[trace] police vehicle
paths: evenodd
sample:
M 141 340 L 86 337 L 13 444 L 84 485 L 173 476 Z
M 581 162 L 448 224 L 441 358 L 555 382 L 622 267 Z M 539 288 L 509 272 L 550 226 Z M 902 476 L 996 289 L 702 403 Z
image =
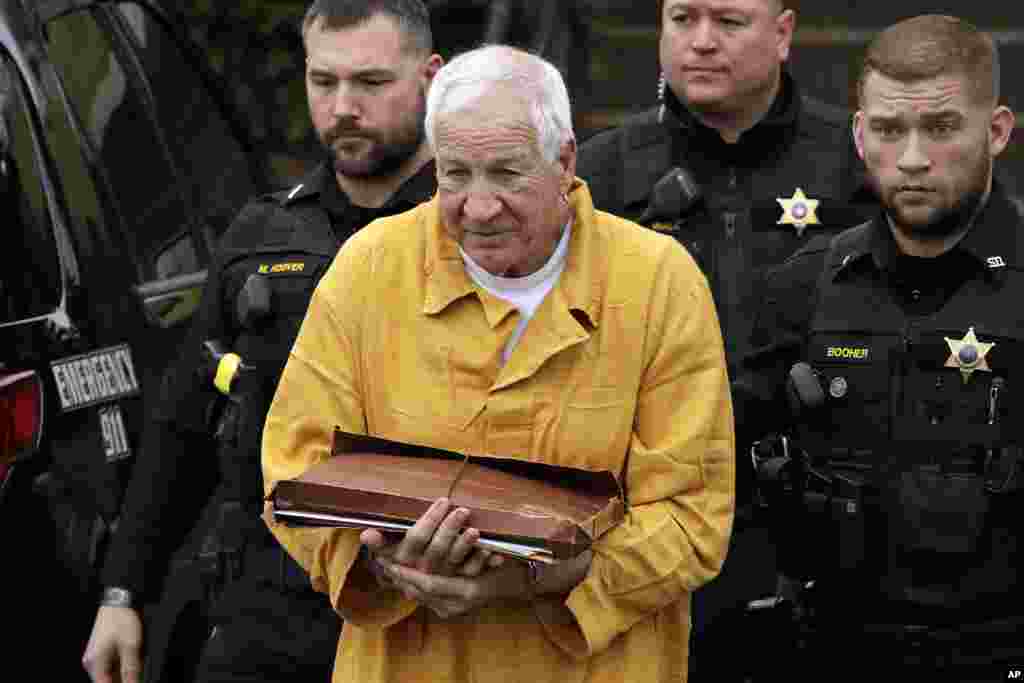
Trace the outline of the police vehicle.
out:
M 176 353 L 199 300 L 215 240 L 247 198 L 268 189 L 267 175 L 240 120 L 230 109 L 200 53 L 162 7 L 151 0 L 0 0 L 0 379 L 0 578 L 2 587 L 27 600 L 14 625 L 5 623 L 5 668 L 24 653 L 35 679 L 76 680 L 84 676 L 79 661 L 95 614 L 97 566 L 117 514 L 148 412 L 158 395 L 161 375 Z

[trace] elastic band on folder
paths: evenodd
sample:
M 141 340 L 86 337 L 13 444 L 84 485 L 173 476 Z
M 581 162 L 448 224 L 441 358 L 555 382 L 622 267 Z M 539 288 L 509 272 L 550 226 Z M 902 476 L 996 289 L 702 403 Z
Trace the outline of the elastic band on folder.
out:
M 450 485 L 447 496 L 450 504 L 456 487 L 456 486 L 466 468 L 469 461 L 469 454 L 465 454 L 460 467 L 460 468 L 456 473 Z

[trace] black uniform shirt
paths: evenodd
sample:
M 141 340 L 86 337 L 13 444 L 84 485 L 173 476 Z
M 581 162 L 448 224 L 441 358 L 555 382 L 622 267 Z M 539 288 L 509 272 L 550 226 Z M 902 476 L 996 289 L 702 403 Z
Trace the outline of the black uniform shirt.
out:
M 989 200 L 976 219 L 974 226 L 954 248 L 937 258 L 916 258 L 905 254 L 898 248 L 885 215 L 880 213 L 854 241 L 846 242 L 832 278 L 849 278 L 877 274 L 882 276 L 887 288 L 909 318 L 926 316 L 940 309 L 967 280 L 977 277 L 999 278 L 1001 268 L 1015 257 L 1018 237 L 1011 226 L 1017 225 L 1020 216 L 999 183 L 995 183 Z M 814 307 L 816 286 L 824 268 L 831 237 L 822 236 L 809 243 L 769 275 L 756 316 L 751 341 L 752 350 L 744 359 L 739 379 L 734 383 L 736 411 L 757 422 L 747 422 L 756 436 L 779 431 L 790 419 L 782 391 L 784 374 L 799 359 Z
M 644 220 L 654 229 L 672 234 L 693 256 L 707 276 L 714 296 L 731 371 L 746 352 L 757 291 L 766 269 L 781 262 L 818 233 L 834 233 L 867 220 L 875 205 L 873 196 L 864 190 L 862 168 L 850 134 L 849 114 L 802 95 L 795 80 L 784 71 L 779 92 L 767 114 L 733 144 L 725 143 L 719 132 L 703 124 L 666 88 L 663 107 L 630 118 L 618 128 L 598 133 L 580 147 L 578 174 L 588 182 L 596 207 L 633 220 Z M 659 196 L 651 191 L 669 170 L 677 166 L 687 169 L 703 197 L 692 204 L 686 216 L 670 215 L 675 207 L 658 207 Z M 815 205 L 814 220 L 798 227 L 786 222 L 781 200 L 792 200 L 799 189 Z
M 746 359 L 734 398 L 737 414 L 762 435 L 782 430 L 795 433 L 785 394 L 785 375 L 795 362 L 811 360 L 803 354 L 816 352 L 807 344 L 816 309 L 819 283 L 831 280 L 852 295 L 880 302 L 880 315 L 890 316 L 880 329 L 895 322 L 906 340 L 939 364 L 948 351 L 942 344 L 917 336 L 918 332 L 932 330 L 957 294 L 980 283 L 982 293 L 960 301 L 957 310 L 976 309 L 979 321 L 1004 322 L 1007 339 L 1000 341 L 988 361 L 1006 368 L 1011 361 L 994 355 L 1012 348 L 1022 328 L 1020 311 L 1005 304 L 1015 293 L 1002 289 L 1019 280 L 1022 255 L 1020 215 L 997 183 L 989 200 L 964 238 L 948 252 L 936 258 L 914 258 L 899 251 L 887 219 L 882 213 L 870 223 L 840 235 L 833 249 L 828 238 L 816 239 L 774 271 L 768 279 L 753 336 L 753 351 Z M 1008 521 L 1004 514 L 1013 497 L 996 497 L 987 524 L 1001 540 L 988 550 L 983 563 L 975 555 L 936 556 L 935 552 L 910 550 L 893 562 L 893 575 L 905 582 L 908 599 L 899 608 L 919 619 L 933 618 L 924 608 L 939 599 L 960 600 L 978 612 L 967 621 L 1000 610 L 1000 597 L 986 594 L 1003 586 L 1017 551 L 1019 532 L 1004 531 Z M 776 542 L 788 551 L 778 558 L 788 574 L 799 577 L 823 552 L 822 540 L 809 537 L 797 523 Z M 903 407 L 939 404 L 947 398 L 917 395 L 902 398 Z M 1003 406 L 1012 421 L 1019 420 L 1019 404 L 1010 393 L 1010 403 Z M 831 331 L 842 320 L 844 312 L 831 309 L 825 319 Z M 847 415 L 873 409 L 870 405 L 843 407 Z M 915 452 L 915 457 L 940 456 L 943 448 Z M 986 404 L 953 403 L 960 412 Z M 841 450 L 842 439 L 833 435 L 827 445 Z M 1012 512 L 1008 527 L 1017 527 L 1018 510 Z M 893 322 L 889 299 L 902 318 Z M 837 428 L 834 419 L 822 434 Z M 865 598 L 860 605 L 868 610 L 872 602 Z M 856 334 L 863 315 L 850 331 Z M 854 305 L 862 311 L 865 305 L 859 300 Z M 895 524 L 900 514 L 888 518 Z M 947 586 L 944 592 L 934 586 Z
M 329 164 L 321 164 L 298 186 L 248 203 L 220 241 L 200 307 L 194 319 L 180 357 L 165 378 L 164 397 L 152 421 L 148 422 L 122 509 L 121 522 L 104 562 L 101 581 L 104 586 L 122 586 L 144 594 L 152 589 L 166 570 L 169 554 L 179 547 L 191 527 L 192 537 L 178 554 L 187 555 L 194 540 L 200 539 L 214 519 L 195 520 L 202 514 L 216 514 L 209 502 L 220 481 L 216 443 L 212 438 L 208 407 L 219 398 L 211 383 L 197 372 L 200 344 L 207 339 L 230 340 L 237 332 L 230 303 L 238 283 L 229 282 L 231 266 L 250 254 L 302 250 L 305 243 L 335 250 L 356 231 L 376 218 L 405 211 L 430 198 L 436 187 L 435 165 L 431 160 L 402 185 L 383 207 L 372 209 L 354 206 L 339 187 Z M 250 429 L 239 437 L 246 442 L 238 449 L 244 460 L 244 481 L 259 482 L 258 429 Z M 297 208 L 312 204 L 325 209 L 333 235 L 318 235 L 316 223 L 296 220 Z M 293 341 L 285 334 L 262 341 L 281 366 Z M 263 497 L 258 484 L 251 484 L 253 498 Z M 285 243 L 280 242 L 281 234 L 293 236 Z
M 355 205 L 341 189 L 327 165 L 321 166 L 315 178 L 309 182 L 310 189 L 320 193 L 320 203 L 326 209 L 339 241 L 343 242 L 362 227 L 376 219 L 414 208 L 418 204 L 430 199 L 436 187 L 436 166 L 431 160 L 418 172 L 402 185 L 381 208 L 368 208 Z M 301 189 L 295 197 L 307 195 Z

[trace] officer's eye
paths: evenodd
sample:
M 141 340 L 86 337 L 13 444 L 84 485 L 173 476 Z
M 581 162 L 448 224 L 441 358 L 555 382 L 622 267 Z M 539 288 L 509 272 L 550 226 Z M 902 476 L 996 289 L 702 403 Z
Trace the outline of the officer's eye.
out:
M 336 80 L 331 78 L 319 77 L 312 77 L 311 80 L 314 86 L 321 88 L 329 88 L 335 86 Z
M 684 14 L 676 14 L 671 17 L 671 21 L 676 24 L 685 25 L 692 22 L 691 15 L 683 13 Z
M 387 79 L 377 78 L 360 78 L 360 83 L 366 86 L 371 87 L 376 87 L 383 86 L 391 81 Z
M 928 132 L 933 137 L 947 137 L 958 131 L 958 126 L 952 121 L 938 121 L 929 125 Z
M 742 17 L 726 15 L 719 18 L 719 23 L 727 28 L 733 29 L 742 27 L 746 25 L 746 20 Z
M 879 122 L 872 125 L 872 131 L 885 140 L 890 140 L 895 139 L 901 136 L 903 132 L 903 126 L 890 122 Z

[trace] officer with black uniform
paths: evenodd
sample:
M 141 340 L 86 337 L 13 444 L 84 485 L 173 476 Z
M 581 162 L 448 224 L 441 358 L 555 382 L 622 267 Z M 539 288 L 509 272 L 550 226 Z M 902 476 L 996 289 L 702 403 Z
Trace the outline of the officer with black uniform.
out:
M 714 3 L 659 0 L 661 82 L 658 106 L 628 119 L 622 126 L 597 134 L 580 147 L 577 173 L 588 182 L 596 206 L 674 236 L 692 254 L 707 276 L 716 302 L 732 378 L 747 349 L 757 296 L 767 269 L 778 264 L 817 234 L 835 233 L 866 220 L 874 209 L 874 199 L 864 190 L 862 166 L 853 147 L 849 113 L 806 96 L 785 68 L 796 20 L 795 12 L 779 0 L 726 0 Z M 753 513 L 753 472 L 748 453 L 751 439 L 743 414 L 737 413 L 737 511 L 730 551 L 720 576 L 695 594 L 691 676 L 696 681 L 703 660 L 710 660 L 709 679 L 724 680 L 719 655 L 729 653 L 741 639 L 730 616 L 741 616 L 747 601 L 774 591 L 773 548 Z
M 814 616 L 805 653 L 780 657 L 790 678 L 829 680 L 882 675 L 891 680 L 1004 680 L 1024 664 L 1024 589 L 1020 581 L 1024 470 L 1021 456 L 1024 434 L 1018 383 L 1024 382 L 1024 242 L 1021 215 L 993 175 L 994 159 L 1007 145 L 1014 126 L 1014 113 L 998 103 L 998 55 L 992 38 L 957 18 L 929 15 L 903 21 L 882 32 L 869 46 L 859 86 L 860 108 L 854 119 L 856 143 L 883 209 L 873 220 L 833 238 L 818 237 L 770 276 L 744 371 L 756 391 L 748 396 L 767 433 L 780 422 L 795 421 L 796 440 L 787 451 L 765 460 L 761 471 L 772 484 L 771 507 L 776 516 L 781 568 L 801 609 Z
M 377 217 L 403 212 L 432 197 L 436 186 L 435 168 L 422 131 L 426 91 L 442 60 L 433 51 L 427 11 L 420 0 L 316 0 L 308 10 L 302 27 L 307 55 L 306 84 L 312 120 L 329 158 L 296 187 L 249 202 L 221 240 L 199 310 L 180 360 L 166 378 L 165 396 L 151 423 L 102 575 L 106 587 L 83 663 L 94 680 L 138 680 L 141 627 L 137 609 L 149 601 L 166 574 L 160 602 L 146 619 L 146 681 L 232 681 L 329 680 L 342 622 L 325 594 L 315 591 L 308 576 L 275 541 L 264 524 L 259 449 L 264 418 L 313 291 L 343 241 Z

